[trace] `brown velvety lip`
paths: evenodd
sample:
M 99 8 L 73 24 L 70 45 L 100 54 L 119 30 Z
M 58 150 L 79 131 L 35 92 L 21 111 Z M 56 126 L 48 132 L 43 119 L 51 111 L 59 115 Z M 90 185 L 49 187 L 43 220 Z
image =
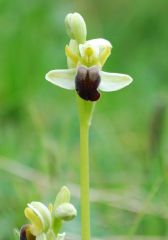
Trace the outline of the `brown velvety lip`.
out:
M 34 240 L 37 238 L 31 234 L 29 230 L 29 224 L 24 224 L 26 225 L 23 225 L 20 231 L 20 240 Z
M 97 90 L 100 83 L 100 79 L 99 68 L 96 66 L 95 66 L 88 68 L 84 66 L 79 66 L 77 70 L 77 73 L 75 79 L 75 88 L 78 94 L 82 99 L 92 101 L 96 101 L 100 98 L 100 94 Z

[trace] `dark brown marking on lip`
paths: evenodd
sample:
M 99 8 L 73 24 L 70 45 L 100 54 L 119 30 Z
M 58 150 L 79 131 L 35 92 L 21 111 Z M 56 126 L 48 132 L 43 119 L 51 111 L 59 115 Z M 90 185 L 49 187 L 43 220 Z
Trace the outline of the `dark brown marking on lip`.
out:
M 100 94 L 97 90 L 98 87 L 100 82 L 100 78 L 99 71 L 98 67 L 95 66 L 90 68 L 86 68 L 85 66 L 79 66 L 78 69 L 77 74 L 75 78 L 75 84 L 76 90 L 78 94 L 81 98 L 85 100 L 96 101 L 100 98 Z
M 20 240 L 34 240 L 37 238 L 35 236 L 31 234 L 30 229 L 29 231 L 30 225 L 28 224 L 24 224 L 26 225 L 23 225 L 20 231 Z

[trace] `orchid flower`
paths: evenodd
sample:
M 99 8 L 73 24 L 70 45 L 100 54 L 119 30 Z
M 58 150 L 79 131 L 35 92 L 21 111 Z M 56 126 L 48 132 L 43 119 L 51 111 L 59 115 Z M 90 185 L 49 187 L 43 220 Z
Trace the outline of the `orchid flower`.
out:
M 71 39 L 69 45 L 66 45 L 65 50 L 66 55 L 69 68 L 67 69 L 56 70 L 52 70 L 47 73 L 45 78 L 50 82 L 62 88 L 70 90 L 75 90 L 82 99 L 86 100 L 95 101 L 99 99 L 100 95 L 99 90 L 107 92 L 116 91 L 121 89 L 125 87 L 131 83 L 133 79 L 128 75 L 117 73 L 111 73 L 102 71 L 102 68 L 106 61 L 109 56 L 110 56 L 112 47 L 111 43 L 107 40 L 101 38 L 85 41 L 85 35 L 83 43 L 79 43 L 77 40 L 79 37 L 75 39 Z M 84 23 L 82 21 L 80 26 L 81 15 L 79 20 L 74 13 L 74 22 L 72 27 L 77 26 L 75 25 L 76 21 L 80 30 L 81 30 Z M 73 14 L 72 14 L 67 18 L 72 25 Z M 84 31 L 86 34 L 86 29 L 84 26 Z M 70 34 L 74 38 L 75 34 Z

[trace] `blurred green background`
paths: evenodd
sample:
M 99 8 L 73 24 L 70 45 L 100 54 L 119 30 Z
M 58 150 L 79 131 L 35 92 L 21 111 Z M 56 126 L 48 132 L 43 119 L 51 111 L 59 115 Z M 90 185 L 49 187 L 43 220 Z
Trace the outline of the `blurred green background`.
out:
M 45 73 L 52 69 L 66 68 L 66 58 L 63 50 L 69 40 L 65 33 L 64 20 L 67 13 L 76 11 L 82 14 L 87 23 L 88 33 L 88 39 L 102 37 L 112 42 L 113 46 L 112 53 L 104 68 L 105 71 L 127 73 L 134 78 L 133 84 L 127 88 L 113 93 L 102 94 L 95 110 L 90 137 L 91 154 L 90 158 L 92 235 L 101 239 L 126 236 L 130 237 L 141 235 L 140 239 L 157 236 L 168 237 L 168 119 L 167 115 L 168 67 L 168 33 L 167 22 L 168 2 L 164 0 L 96 0 L 74 1 L 62 0 L 31 0 L 27 1 L 19 0 L 0 0 L 0 130 L 0 240 L 13 240 L 13 228 L 19 227 L 26 222 L 23 211 L 27 203 L 33 200 L 37 200 L 48 203 L 54 199 L 57 192 L 62 185 L 68 185 L 72 193 L 72 200 L 79 212 L 77 219 L 65 225 L 64 229 L 69 235 L 80 236 L 79 183 L 79 139 L 78 120 L 75 95 L 73 91 L 68 91 L 58 88 L 44 80 Z

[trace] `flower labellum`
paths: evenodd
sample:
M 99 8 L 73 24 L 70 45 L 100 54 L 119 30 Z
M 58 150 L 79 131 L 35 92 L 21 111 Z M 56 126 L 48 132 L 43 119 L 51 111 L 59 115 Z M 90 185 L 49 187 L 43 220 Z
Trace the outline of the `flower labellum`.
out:
M 36 239 L 34 235 L 32 235 L 32 233 L 30 231 L 30 224 L 26 224 L 24 225 L 23 225 L 20 231 L 20 240 L 35 240 Z
M 85 100 L 95 101 L 99 99 L 100 95 L 101 94 L 97 91 L 98 85 L 99 87 L 100 79 L 99 70 L 97 66 L 95 66 L 88 68 L 84 66 L 79 66 L 77 72 L 77 74 L 75 78 L 75 87 L 77 92 L 79 96 Z

